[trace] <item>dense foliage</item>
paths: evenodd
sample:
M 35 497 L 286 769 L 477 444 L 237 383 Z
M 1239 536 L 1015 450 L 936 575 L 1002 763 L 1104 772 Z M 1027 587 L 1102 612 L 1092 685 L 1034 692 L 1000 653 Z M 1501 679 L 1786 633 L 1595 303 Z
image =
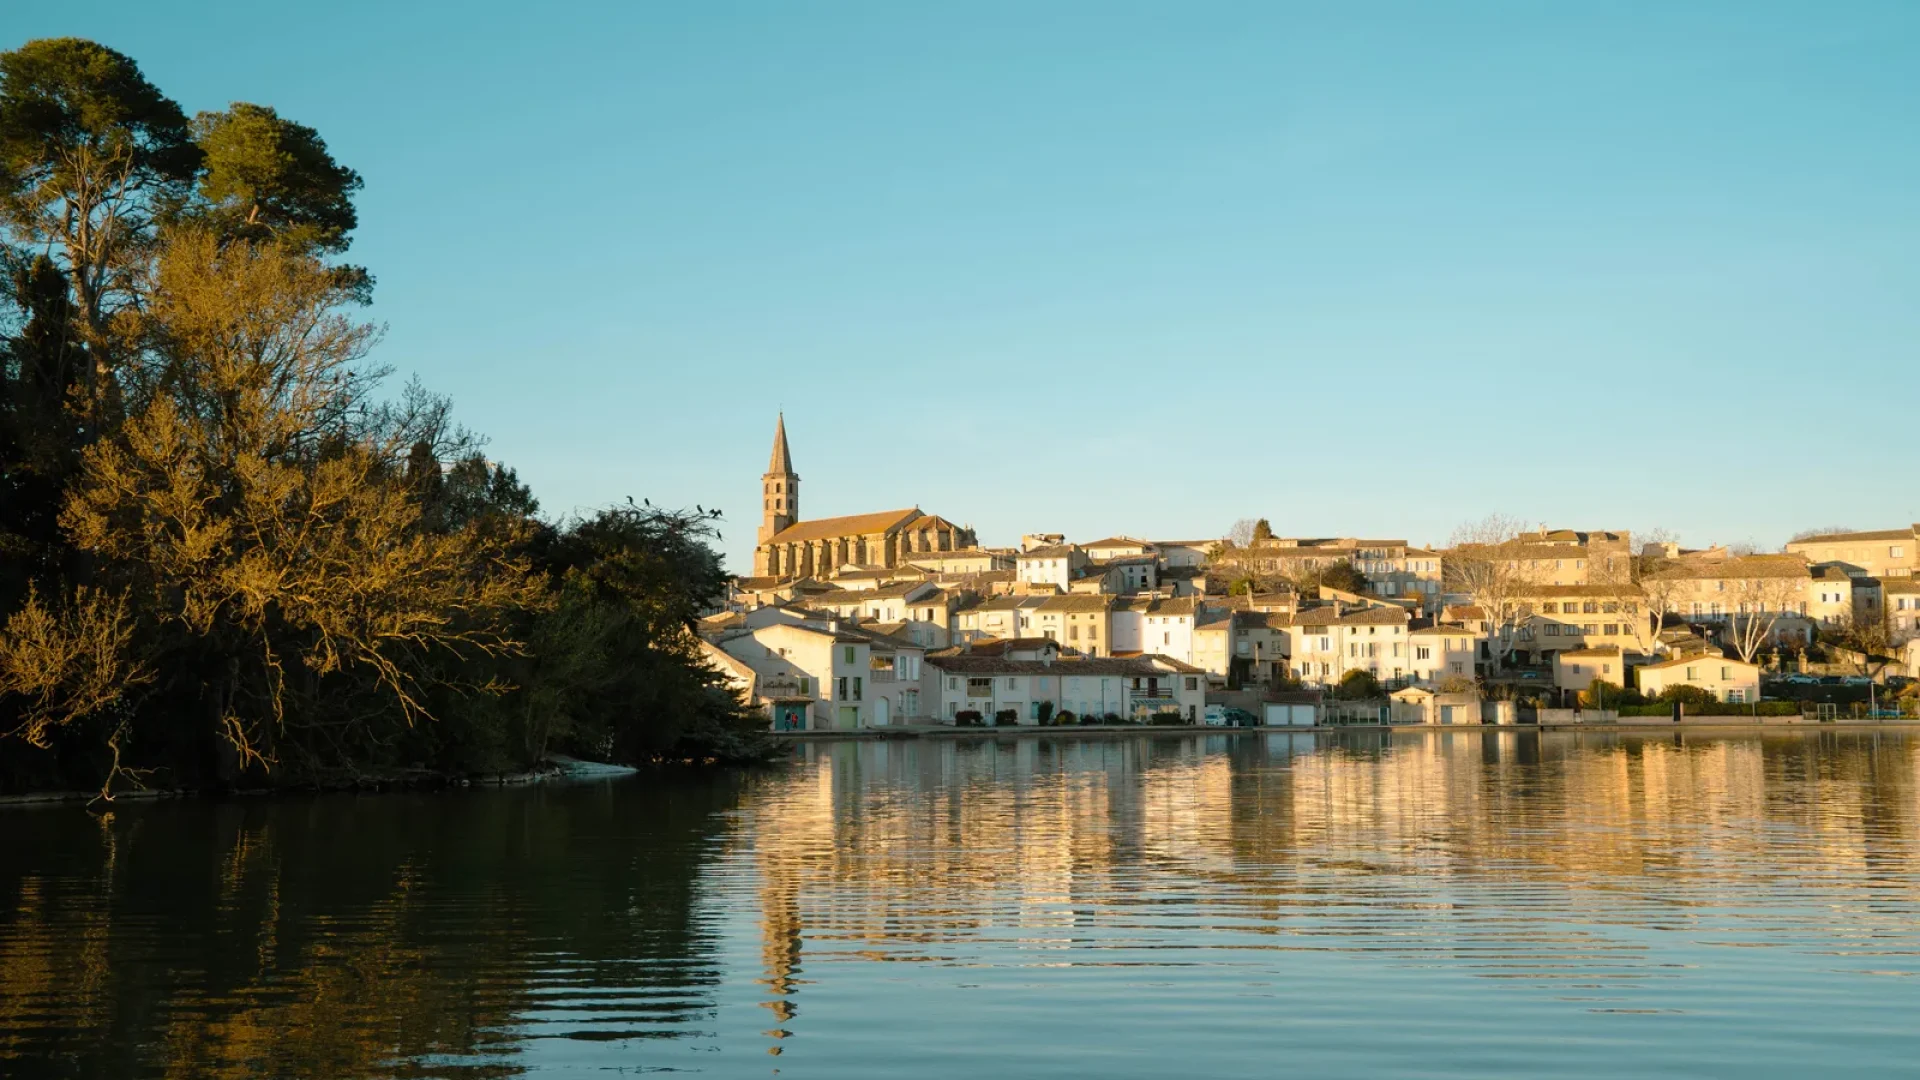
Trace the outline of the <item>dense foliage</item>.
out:
M 524 768 L 554 750 L 621 760 L 753 758 L 765 753 L 749 719 L 700 659 L 691 624 L 724 586 L 710 512 L 678 513 L 632 504 L 557 525 L 540 519 L 532 493 L 449 420 L 447 403 L 411 385 L 394 401 L 377 396 L 385 369 L 368 362 L 380 330 L 355 315 L 374 285 L 366 271 L 334 261 L 349 247 L 359 175 L 334 162 L 317 132 L 246 102 L 190 121 L 121 54 L 85 40 L 35 41 L 0 57 L 0 655 L 0 787 L 146 782 L 203 787 Z

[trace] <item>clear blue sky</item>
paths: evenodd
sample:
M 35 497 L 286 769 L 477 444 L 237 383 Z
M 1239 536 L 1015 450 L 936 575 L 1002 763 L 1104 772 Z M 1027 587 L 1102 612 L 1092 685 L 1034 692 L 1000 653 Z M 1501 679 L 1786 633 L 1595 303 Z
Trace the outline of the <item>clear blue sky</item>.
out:
M 1496 511 L 1573 527 L 1678 528 L 1690 540 L 1779 542 L 1802 525 L 1884 527 L 1920 519 L 1915 439 L 1920 420 L 1920 3 L 864 3 L 163 3 L 9 4 L 1 37 L 83 34 L 128 52 L 189 111 L 252 99 L 314 126 L 367 181 L 354 256 L 376 271 L 384 360 L 447 394 L 555 513 L 632 496 L 728 509 L 727 549 L 736 567 L 750 549 L 774 412 L 785 407 L 808 517 L 919 505 L 1009 543 L 1022 531 L 1217 536 L 1236 517 L 1266 515 L 1280 532 L 1443 539 L 1459 521 Z

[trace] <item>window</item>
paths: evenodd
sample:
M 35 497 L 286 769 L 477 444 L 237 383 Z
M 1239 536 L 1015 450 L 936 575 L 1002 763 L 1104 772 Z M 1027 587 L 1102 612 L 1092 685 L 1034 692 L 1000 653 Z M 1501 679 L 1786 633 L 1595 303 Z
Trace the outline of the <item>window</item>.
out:
M 1170 644 L 1170 631 L 1163 631 L 1163 644 Z
M 1425 646 L 1416 646 L 1415 660 L 1426 660 L 1431 659 L 1431 650 Z
M 1578 664 L 1572 664 L 1570 670 L 1573 674 L 1577 675 L 1581 673 L 1581 666 Z
M 1726 701 L 1729 703 L 1739 704 L 1744 702 L 1744 690 L 1740 688 L 1729 688 L 1726 692 Z
M 846 646 L 844 649 L 844 662 L 852 665 L 855 661 L 855 646 Z
M 948 682 L 948 690 L 958 690 L 958 677 L 949 677 Z
M 1731 681 L 1732 677 L 1730 667 L 1723 666 L 1721 670 L 1721 677 L 1722 681 Z
M 848 677 L 839 677 L 836 681 L 836 699 L 843 701 L 848 700 Z
M 1556 614 L 1558 609 L 1558 604 L 1555 602 L 1546 602 L 1541 605 L 1541 609 L 1543 613 L 1552 614 Z
M 1463 666 L 1462 662 L 1455 661 L 1449 665 L 1453 674 L 1462 674 L 1462 670 Z
M 1188 692 L 1197 690 L 1197 677 L 1189 677 L 1185 678 L 1185 688 Z
M 1592 623 L 1583 624 L 1582 629 L 1583 633 L 1590 635 L 1597 633 L 1598 624 Z
M 992 697 L 992 680 L 988 678 L 968 678 L 968 697 Z
M 857 701 L 862 700 L 862 693 L 863 681 L 861 677 L 855 676 L 852 681 L 852 700 Z
M 1689 666 L 1685 668 L 1685 676 L 1686 680 L 1691 681 L 1697 679 L 1696 670 L 1694 667 Z
M 1604 633 L 1609 636 L 1615 635 L 1618 631 L 1618 624 L 1608 623 L 1604 625 Z
M 811 692 L 810 685 L 810 679 L 801 677 L 798 681 L 798 692 L 804 696 L 810 696 Z
M 1012 690 L 1017 688 L 1017 678 L 1013 677 L 1008 677 L 1007 682 L 1007 689 Z
M 1555 637 L 1560 636 L 1560 625 L 1551 623 L 1545 626 L 1545 636 Z

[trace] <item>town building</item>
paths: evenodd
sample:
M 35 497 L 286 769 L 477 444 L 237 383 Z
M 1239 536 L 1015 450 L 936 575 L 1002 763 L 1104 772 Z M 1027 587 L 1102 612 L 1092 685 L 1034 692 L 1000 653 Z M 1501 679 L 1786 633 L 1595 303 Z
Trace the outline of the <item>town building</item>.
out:
M 1905 528 L 1875 531 L 1830 533 L 1811 536 L 1788 542 L 1785 551 L 1804 557 L 1809 563 L 1828 563 L 1841 565 L 1856 576 L 1881 578 L 1912 577 L 1920 565 L 1920 522 Z
M 1338 603 L 1297 612 L 1287 620 L 1288 654 L 1294 675 L 1304 683 L 1326 686 L 1337 685 L 1350 670 L 1365 670 L 1384 682 L 1409 679 L 1412 668 L 1408 611 L 1396 605 L 1374 606 L 1348 610 Z
M 1626 685 L 1625 668 L 1625 655 L 1618 645 L 1609 644 L 1564 650 L 1555 654 L 1553 660 L 1554 686 L 1559 689 L 1577 693 L 1588 691 L 1595 679 L 1621 686 Z
M 1715 700 L 1730 703 L 1749 703 L 1758 701 L 1760 692 L 1760 667 L 1732 658 L 1709 654 L 1691 654 L 1639 666 L 1634 671 L 1639 690 L 1648 697 L 1657 697 L 1669 686 L 1684 684 L 1701 688 L 1713 694 Z
M 763 518 L 755 551 L 755 576 L 785 580 L 805 576 L 828 577 L 851 564 L 863 568 L 894 568 L 910 564 L 916 556 L 934 552 L 949 552 L 978 546 L 972 530 L 914 508 L 808 521 L 800 516 L 800 479 L 793 466 L 782 414 L 777 423 L 769 469 L 763 476 Z
M 1111 714 L 1138 722 L 1163 712 L 1175 712 L 1186 722 L 1197 722 L 1205 706 L 1206 676 L 1200 669 L 1162 656 L 1075 658 L 1062 654 L 1054 642 L 1042 641 L 1035 649 L 1011 651 L 1007 656 L 950 651 L 926 658 L 935 697 L 935 714 L 949 724 L 962 712 L 978 713 L 989 726 L 1002 711 L 1011 711 L 1019 725 L 1035 725 L 1064 711 L 1101 717 Z

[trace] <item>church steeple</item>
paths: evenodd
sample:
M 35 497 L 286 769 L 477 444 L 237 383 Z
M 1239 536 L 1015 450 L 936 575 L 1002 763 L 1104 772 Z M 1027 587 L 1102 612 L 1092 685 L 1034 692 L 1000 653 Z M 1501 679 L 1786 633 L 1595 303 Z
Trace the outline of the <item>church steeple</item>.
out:
M 790 475 L 792 471 L 787 437 L 784 426 L 784 415 L 782 411 L 777 417 L 776 429 L 768 474 Z
M 782 412 L 778 417 L 768 472 L 763 475 L 763 522 L 758 533 L 758 542 L 763 545 L 773 536 L 799 520 L 799 476 L 793 471 Z

